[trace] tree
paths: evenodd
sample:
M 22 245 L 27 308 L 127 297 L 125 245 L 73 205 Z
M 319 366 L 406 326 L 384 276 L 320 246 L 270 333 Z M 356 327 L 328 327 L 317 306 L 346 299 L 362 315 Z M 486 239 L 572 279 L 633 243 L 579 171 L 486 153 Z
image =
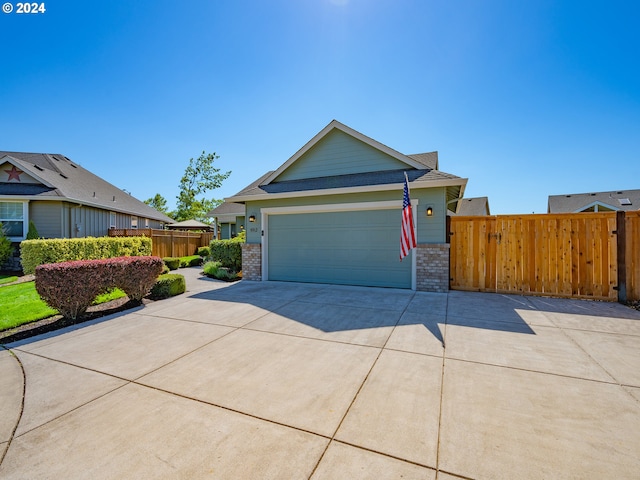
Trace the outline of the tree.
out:
M 144 201 L 144 203 L 150 206 L 156 210 L 162 213 L 166 214 L 168 213 L 167 208 L 167 201 L 161 194 L 157 193 L 155 196 Z
M 207 200 L 204 196 L 199 199 L 197 197 L 210 190 L 213 190 L 220 187 L 223 181 L 229 177 L 231 171 L 220 173 L 220 169 L 214 167 L 213 162 L 220 157 L 214 153 L 208 155 L 204 150 L 201 155 L 195 160 L 191 158 L 183 176 L 180 181 L 180 192 L 177 197 L 177 209 L 170 215 L 178 222 L 191 219 L 202 221 L 207 220 L 207 213 L 213 208 L 223 202 L 222 201 L 213 199 Z

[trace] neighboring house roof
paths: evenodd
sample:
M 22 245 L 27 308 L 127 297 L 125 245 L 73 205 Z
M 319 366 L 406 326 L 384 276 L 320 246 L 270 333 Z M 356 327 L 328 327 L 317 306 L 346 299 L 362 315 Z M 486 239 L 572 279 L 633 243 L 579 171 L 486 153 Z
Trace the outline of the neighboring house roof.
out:
M 243 203 L 256 200 L 334 194 L 380 191 L 402 189 L 405 171 L 412 188 L 437 187 L 447 187 L 447 199 L 451 204 L 451 208 L 455 209 L 455 203 L 463 193 L 467 180 L 438 170 L 438 152 L 409 155 L 402 154 L 334 120 L 276 170 L 268 172 L 233 196 L 227 199 L 227 202 Z M 358 140 L 374 150 L 369 150 L 391 160 L 384 166 L 378 166 L 371 171 L 365 171 L 358 173 L 330 174 L 320 171 L 310 178 L 287 174 L 288 170 L 295 169 L 296 162 L 302 161 L 306 154 L 321 143 L 323 139 L 336 131 Z
M 629 211 L 640 210 L 640 190 L 621 190 L 617 191 L 556 195 L 548 196 L 548 213 L 569 213 L 593 211 Z
M 488 202 L 488 197 L 476 197 L 474 198 L 464 198 L 460 200 L 456 214 L 456 215 L 461 216 L 481 216 L 490 215 L 489 203 Z
M 192 219 L 193 220 L 188 220 L 180 222 L 172 223 L 166 225 L 167 228 L 176 230 L 181 229 L 187 229 L 191 230 L 195 229 L 210 230 L 212 227 L 208 224 Z
M 77 202 L 84 205 L 165 222 L 173 222 L 171 218 L 90 172 L 61 154 L 29 153 L 0 151 L 0 191 L 0 196 L 28 197 L 40 200 L 52 200 Z M 16 169 L 2 167 L 10 165 Z
M 207 213 L 207 216 L 217 218 L 218 223 L 235 223 L 238 216 L 245 216 L 245 205 L 240 203 L 228 202 L 224 202 Z

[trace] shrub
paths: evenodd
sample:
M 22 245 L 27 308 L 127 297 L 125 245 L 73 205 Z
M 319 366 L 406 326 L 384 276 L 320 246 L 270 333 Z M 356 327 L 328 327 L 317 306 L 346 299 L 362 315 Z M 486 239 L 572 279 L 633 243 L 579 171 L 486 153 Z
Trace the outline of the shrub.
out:
M 108 290 L 110 282 L 105 282 L 103 265 L 98 264 L 97 261 L 72 261 L 41 265 L 36 268 L 35 272 L 36 276 L 35 283 L 36 289 L 41 298 L 52 308 L 58 310 L 64 317 L 75 319 L 86 311 L 97 295 L 104 293 Z
M 57 310 L 66 317 L 74 320 L 85 312 L 97 295 L 105 293 L 112 288 L 117 287 L 124 291 L 132 301 L 139 302 L 151 289 L 162 268 L 162 260 L 157 257 L 120 257 L 107 259 L 74 261 L 40 265 L 35 270 L 35 285 L 39 295 L 50 307 Z
M 222 266 L 221 262 L 214 261 L 205 263 L 203 269 L 203 273 L 207 276 L 221 280 L 228 281 L 232 281 L 240 279 L 241 275 L 234 272 L 230 271 L 230 269 Z
M 162 259 L 167 267 L 171 270 L 177 270 L 180 266 L 180 258 L 174 257 L 165 257 Z
M 30 220 L 28 227 L 28 232 L 26 238 L 27 240 L 38 239 L 39 235 L 36 227 L 32 220 L 31 222 Z
M 1 222 L 0 224 L 0 265 L 4 263 L 12 255 L 13 251 L 13 247 L 10 240 L 6 236 Z
M 89 237 L 77 239 L 52 239 L 26 240 L 21 243 L 21 261 L 24 274 L 33 274 L 38 265 L 68 261 L 101 259 L 125 256 L 149 256 L 152 252 L 152 246 L 151 239 L 147 237 L 102 237 L 98 238 Z
M 210 244 L 211 256 L 212 260 L 221 262 L 222 266 L 230 269 L 234 271 L 240 271 L 242 268 L 242 244 L 243 242 L 236 239 L 229 240 L 212 240 Z
M 203 267 L 203 272 L 205 275 L 215 277 L 215 276 L 219 269 L 222 265 L 221 262 L 215 261 L 211 261 L 206 263 L 205 263 Z
M 198 266 L 202 264 L 203 260 L 199 255 L 192 255 L 194 256 L 190 256 L 182 257 L 180 259 L 180 268 L 192 267 L 193 266 Z
M 207 246 L 203 246 L 205 247 L 199 247 L 197 250 L 197 255 L 201 257 L 206 258 L 210 256 L 211 252 L 210 248 Z
M 112 271 L 114 285 L 124 291 L 132 302 L 140 303 L 143 297 L 149 293 L 159 275 L 161 275 L 163 265 L 163 261 L 158 257 L 118 257 L 120 258 L 111 259 L 108 264 Z
M 159 276 L 151 290 L 150 297 L 154 299 L 161 299 L 166 298 L 184 293 L 186 290 L 186 283 L 183 275 L 177 274 L 164 274 Z

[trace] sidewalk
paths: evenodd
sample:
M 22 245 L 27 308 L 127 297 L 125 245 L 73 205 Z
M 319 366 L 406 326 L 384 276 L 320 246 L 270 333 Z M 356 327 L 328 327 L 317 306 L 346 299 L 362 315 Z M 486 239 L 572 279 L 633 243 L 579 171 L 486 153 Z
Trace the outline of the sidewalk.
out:
M 0 350 L 0 456 L 7 450 L 0 467 L 0 478 L 328 478 L 504 479 L 573 478 L 635 479 L 640 469 L 640 313 L 619 304 L 464 292 L 433 294 L 401 290 L 274 282 L 241 282 L 230 284 L 202 278 L 196 268 L 179 271 L 187 276 L 187 294 L 79 326 L 6 346 L 12 351 Z

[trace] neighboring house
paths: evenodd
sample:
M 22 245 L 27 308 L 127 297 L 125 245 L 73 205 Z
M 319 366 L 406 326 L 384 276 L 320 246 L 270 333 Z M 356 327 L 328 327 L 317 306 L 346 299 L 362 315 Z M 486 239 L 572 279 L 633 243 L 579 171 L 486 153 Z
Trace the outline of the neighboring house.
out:
M 243 230 L 245 229 L 245 205 L 240 203 L 224 202 L 222 204 L 208 212 L 207 216 L 214 218 L 214 225 L 216 229 L 215 234 L 216 238 L 225 239 L 229 239 L 233 238 Z M 219 235 L 217 229 L 218 224 L 220 227 Z
M 172 230 L 193 230 L 209 232 L 213 230 L 212 226 L 208 224 L 192 219 L 180 222 L 167 224 L 165 228 Z
M 623 211 L 627 211 L 640 210 L 640 190 L 623 190 L 619 191 L 574 194 L 556 195 L 548 196 L 548 213 L 567 213 L 590 212 Z
M 488 197 L 477 197 L 473 198 L 462 198 L 458 204 L 458 208 L 457 212 L 451 214 L 458 216 L 486 216 L 490 215 L 490 210 L 489 206 Z
M 0 219 L 12 241 L 19 242 L 26 238 L 29 221 L 33 221 L 41 238 L 71 238 L 93 236 L 105 236 L 110 228 L 163 228 L 164 224 L 174 222 L 170 218 L 102 179 L 61 154 L 24 153 L 0 151 Z
M 226 201 L 245 205 L 248 220 L 247 241 L 243 248 L 243 278 L 253 280 L 273 280 L 392 287 L 434 291 L 447 291 L 449 282 L 449 246 L 446 242 L 446 210 L 455 211 L 468 180 L 438 170 L 438 152 L 413 155 L 404 155 L 334 120 L 275 171 L 271 171 Z M 405 172 L 409 181 L 418 246 L 401 263 L 399 259 L 402 201 Z

